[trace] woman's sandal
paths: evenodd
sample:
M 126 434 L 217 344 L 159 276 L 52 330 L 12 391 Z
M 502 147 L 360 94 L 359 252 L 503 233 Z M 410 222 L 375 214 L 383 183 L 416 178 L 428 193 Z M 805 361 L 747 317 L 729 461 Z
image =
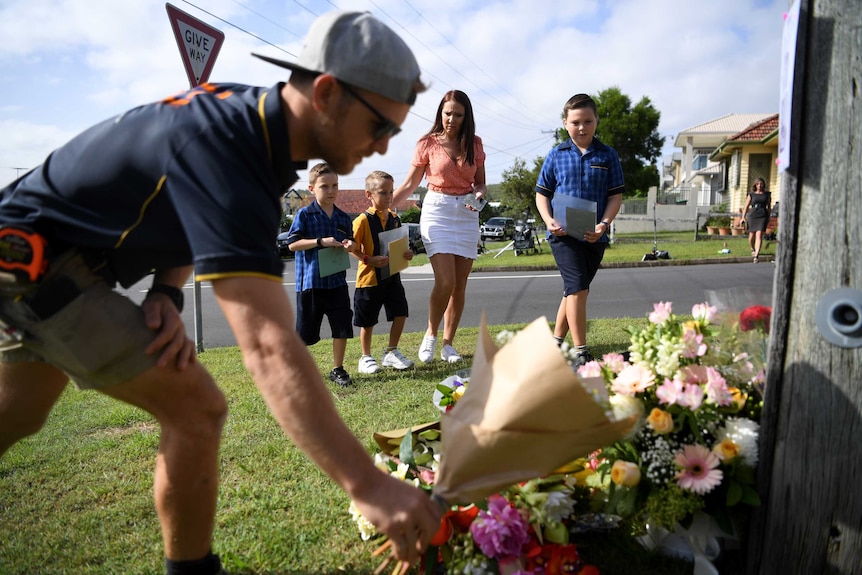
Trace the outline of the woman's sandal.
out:
M 753 263 L 758 263 L 758 256 L 754 256 L 753 259 Z

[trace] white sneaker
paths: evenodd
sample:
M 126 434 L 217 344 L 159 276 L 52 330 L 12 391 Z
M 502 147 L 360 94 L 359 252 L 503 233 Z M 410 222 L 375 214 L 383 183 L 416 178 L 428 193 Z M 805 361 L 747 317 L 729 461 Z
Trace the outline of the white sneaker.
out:
M 390 351 L 385 351 L 382 360 L 382 367 L 391 367 L 400 370 L 408 369 L 414 367 L 414 362 L 405 357 L 397 348 Z
M 441 358 L 445 361 L 452 363 L 456 363 L 462 361 L 462 358 L 454 348 L 453 346 L 447 344 L 442 347 L 441 352 Z
M 368 355 L 363 355 L 360 359 L 358 365 L 358 371 L 363 374 L 373 374 L 379 372 L 381 368 L 380 367 L 372 356 Z
M 436 345 L 437 338 L 426 334 L 423 339 L 422 343 L 418 352 L 418 357 L 422 362 L 427 364 L 432 362 Z

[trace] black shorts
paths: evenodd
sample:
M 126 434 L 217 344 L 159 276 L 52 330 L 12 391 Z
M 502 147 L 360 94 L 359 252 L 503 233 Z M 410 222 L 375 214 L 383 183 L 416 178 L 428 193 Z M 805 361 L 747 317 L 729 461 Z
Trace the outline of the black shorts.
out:
M 369 327 L 377 325 L 380 309 L 385 308 L 387 321 L 391 322 L 397 317 L 408 317 L 408 304 L 402 282 L 399 274 L 389 280 L 385 280 L 376 286 L 356 288 L 354 294 L 354 314 L 353 325 L 360 327 Z
M 563 297 L 571 295 L 588 289 L 600 266 L 607 244 L 602 242 L 590 243 L 565 236 L 551 236 L 549 240 L 554 257 L 562 277 L 564 286 Z
M 347 285 L 330 289 L 316 288 L 307 290 L 297 293 L 297 309 L 296 330 L 306 345 L 310 346 L 320 341 L 320 330 L 324 314 L 328 317 L 333 339 L 348 339 L 354 337 L 351 323 L 352 311 L 350 307 L 350 299 Z

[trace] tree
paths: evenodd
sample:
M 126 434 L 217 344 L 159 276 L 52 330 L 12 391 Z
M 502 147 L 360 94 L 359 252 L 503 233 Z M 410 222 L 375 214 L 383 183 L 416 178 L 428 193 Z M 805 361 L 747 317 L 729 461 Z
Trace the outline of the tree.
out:
M 624 175 L 626 187 L 626 196 L 643 197 L 647 195 L 648 187 L 659 185 L 659 173 L 657 165 L 665 139 L 657 133 L 661 113 L 653 107 L 649 98 L 643 97 L 633 108 L 630 98 L 614 86 L 600 92 L 593 98 L 596 102 L 599 120 L 596 134 L 602 142 L 614 148 L 619 155 Z M 561 143 L 570 137 L 563 127 L 558 132 L 558 139 Z
M 537 216 L 538 212 L 535 207 L 535 187 L 544 159 L 543 157 L 537 157 L 534 161 L 532 169 L 527 169 L 526 162 L 521 158 L 516 158 L 512 168 L 503 172 L 500 187 L 501 200 L 508 208 L 508 213 L 520 215 L 528 212 Z

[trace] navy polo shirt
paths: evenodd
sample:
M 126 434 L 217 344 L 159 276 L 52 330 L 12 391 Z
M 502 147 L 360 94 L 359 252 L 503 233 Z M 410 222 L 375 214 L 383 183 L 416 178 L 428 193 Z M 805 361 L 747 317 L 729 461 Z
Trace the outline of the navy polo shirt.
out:
M 194 264 L 196 279 L 204 281 L 231 276 L 261 276 L 281 280 L 283 265 L 274 247 L 281 214 L 280 195 L 299 179 L 295 170 L 307 167 L 290 159 L 286 119 L 280 101 L 281 84 L 268 89 L 235 84 L 206 84 L 155 103 L 140 106 L 90 128 L 51 154 L 44 163 L 0 192 L 0 224 L 24 224 L 46 236 L 53 248 L 76 246 L 104 254 L 109 267 L 121 285 L 128 287 L 154 270 Z
M 556 192 L 596 202 L 597 206 L 597 224 L 602 218 L 610 196 L 623 193 L 625 188 L 621 163 L 615 150 L 594 137 L 590 146 L 583 155 L 580 150 L 570 139 L 552 149 L 544 161 L 535 189 L 537 193 L 552 199 Z M 607 233 L 599 241 L 608 242 Z

